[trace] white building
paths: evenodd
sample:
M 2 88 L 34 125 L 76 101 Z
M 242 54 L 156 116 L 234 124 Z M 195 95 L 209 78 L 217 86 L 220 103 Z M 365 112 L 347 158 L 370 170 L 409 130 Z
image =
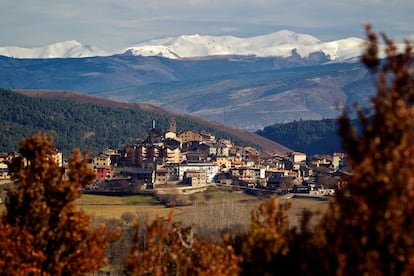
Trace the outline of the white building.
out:
M 215 163 L 211 162 L 201 162 L 191 163 L 187 163 L 179 164 L 178 171 L 179 175 L 178 180 L 181 181 L 183 180 L 185 172 L 190 171 L 205 171 L 207 184 L 208 183 L 210 183 L 214 182 L 214 178 L 218 173 L 218 167 Z

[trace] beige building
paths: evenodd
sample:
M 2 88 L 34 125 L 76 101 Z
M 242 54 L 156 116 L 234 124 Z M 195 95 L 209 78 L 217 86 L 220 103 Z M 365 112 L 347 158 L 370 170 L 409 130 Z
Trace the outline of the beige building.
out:
M 186 183 L 191 185 L 192 186 L 200 186 L 205 185 L 207 184 L 206 171 L 200 170 L 187 170 L 184 174 L 184 179 L 182 180 Z
M 216 158 L 216 161 L 219 172 L 228 172 L 231 167 L 232 167 L 232 163 L 230 159 L 228 157 L 224 156 L 220 156 Z
M 107 155 L 100 155 L 95 157 L 94 157 L 92 161 L 92 166 L 93 168 L 102 167 L 106 167 L 111 165 L 111 161 L 109 156 Z
M 156 171 L 155 172 L 155 185 L 160 184 L 167 184 L 169 179 L 169 174 L 168 169 L 160 167 L 157 167 Z
M 168 163 L 179 163 L 180 161 L 180 155 L 181 153 L 180 148 L 175 148 L 166 147 L 165 150 L 166 155 L 165 158 L 165 162 Z
M 202 136 L 198 133 L 193 131 L 187 130 L 188 131 L 183 131 L 178 134 L 177 136 L 181 141 L 183 143 L 194 141 L 202 141 Z
M 297 170 L 300 169 L 300 165 L 306 162 L 306 155 L 305 153 L 295 152 L 290 152 L 288 156 L 292 162 L 293 168 L 293 169 Z

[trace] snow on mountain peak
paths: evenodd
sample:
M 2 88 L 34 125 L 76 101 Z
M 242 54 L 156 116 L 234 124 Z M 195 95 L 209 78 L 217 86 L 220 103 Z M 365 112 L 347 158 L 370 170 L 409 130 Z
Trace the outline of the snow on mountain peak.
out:
M 59 42 L 46 46 L 34 48 L 10 47 L 0 47 L 0 55 L 19 58 L 75 58 L 96 56 L 107 55 L 104 51 L 94 46 L 88 45 L 83 45 L 79 42 L 75 40 L 68 40 L 70 41 Z
M 269 34 L 246 38 L 242 38 L 230 36 L 185 35 L 173 38 L 169 38 L 153 40 L 125 49 L 133 54 L 142 56 L 155 55 L 162 56 L 168 58 L 188 58 L 224 55 L 251 55 L 261 57 L 277 56 L 280 57 L 287 57 L 291 56 L 293 51 L 302 57 L 308 57 L 310 53 L 319 52 L 323 52 L 332 59 L 345 59 L 357 57 L 361 51 L 361 44 L 363 40 L 352 38 L 329 42 L 322 42 L 313 36 L 305 34 L 300 34 L 287 30 L 283 30 Z
M 75 40 L 71 40 L 52 44 L 47 46 L 35 48 L 7 47 L 0 47 L 0 55 L 19 58 L 73 58 L 97 56 L 108 56 L 116 53 L 120 54 L 128 52 L 133 55 L 150 56 L 160 56 L 173 59 L 202 57 L 211 56 L 236 55 L 248 55 L 262 57 L 268 57 L 272 56 L 283 57 L 291 57 L 293 52 L 302 57 L 308 57 L 310 53 L 321 52 L 329 56 L 331 60 L 344 60 L 360 56 L 363 39 L 351 38 L 328 42 L 322 42 L 316 38 L 310 35 L 297 33 L 287 30 L 282 30 L 274 33 L 246 38 L 242 38 L 233 36 L 213 36 L 196 34 L 152 40 L 115 52 L 110 53 L 89 45 L 83 45 Z

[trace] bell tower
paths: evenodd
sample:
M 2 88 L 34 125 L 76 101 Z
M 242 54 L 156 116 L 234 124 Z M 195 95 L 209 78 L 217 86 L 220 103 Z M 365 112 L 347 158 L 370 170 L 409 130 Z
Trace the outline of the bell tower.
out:
M 174 133 L 176 133 L 176 121 L 175 117 L 170 117 L 169 124 L 170 124 L 169 128 L 169 132 L 170 131 Z

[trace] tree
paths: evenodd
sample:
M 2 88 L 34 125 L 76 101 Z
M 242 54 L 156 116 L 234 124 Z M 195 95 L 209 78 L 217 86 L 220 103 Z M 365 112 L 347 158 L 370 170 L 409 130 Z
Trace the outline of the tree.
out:
M 90 218 L 82 211 L 77 210 L 75 201 L 81 196 L 80 189 L 91 183 L 94 178 L 93 171 L 87 163 L 86 154 L 81 158 L 79 150 L 75 150 L 72 158 L 69 162 L 69 170 L 66 176 L 64 171 L 56 162 L 53 156 L 55 149 L 51 137 L 40 133 L 35 136 L 29 137 L 21 142 L 19 149 L 21 156 L 14 158 L 10 167 L 15 187 L 8 192 L 6 203 L 6 210 L 1 217 L 0 226 L 0 269 L 4 274 L 23 275 L 29 274 L 38 275 L 60 275 L 64 274 L 73 275 L 95 270 L 105 264 L 105 249 L 110 241 L 116 238 L 116 233 L 106 231 L 104 223 L 97 229 L 90 227 Z
M 386 59 L 380 60 L 378 53 L 379 46 L 377 35 L 367 26 L 368 45 L 362 57 L 362 61 L 369 69 L 377 86 L 377 93 L 372 99 L 372 107 L 363 109 L 356 105 L 359 125 L 358 130 L 351 125 L 351 121 L 347 111 L 339 118 L 339 131 L 347 157 L 347 162 L 351 171 L 341 179 L 345 184 L 337 191 L 335 200 L 314 229 L 309 227 L 309 213 L 304 212 L 300 228 L 289 228 L 286 217 L 287 207 L 269 202 L 264 203 L 254 215 L 250 229 L 235 239 L 236 254 L 241 255 L 242 274 L 273 274 L 276 270 L 291 275 L 412 275 L 414 271 L 414 176 L 414 89 L 413 57 L 411 46 L 407 42 L 404 54 L 398 53 L 396 45 L 384 35 L 382 36 L 386 46 Z
M 398 53 L 395 43 L 382 34 L 382 38 L 386 45 L 386 57 L 383 61 L 379 57 L 379 48 L 377 35 L 367 25 L 366 30 L 369 41 L 362 60 L 372 74 L 377 86 L 377 93 L 372 99 L 372 109 L 363 109 L 356 106 L 360 127 L 358 131 L 351 126 L 350 119 L 346 111 L 339 120 L 340 126 L 339 133 L 342 138 L 344 148 L 347 153 L 347 161 L 353 173 L 344 179 L 347 184 L 337 192 L 335 202 L 315 232 L 313 245 L 316 250 L 325 253 L 323 259 L 324 274 L 350 275 L 355 274 L 389 275 L 412 274 L 414 270 L 414 204 L 414 119 L 414 81 L 412 49 L 408 42 L 403 53 Z
M 125 266 L 128 273 L 135 275 L 237 275 L 239 271 L 238 261 L 233 248 L 225 237 L 220 244 L 209 241 L 203 241 L 197 238 L 192 227 L 184 227 L 177 223 L 172 223 L 172 213 L 165 219 L 157 218 L 152 222 L 148 221 L 143 225 L 136 221 L 134 240 Z
M 321 174 L 317 174 L 316 181 L 316 182 L 318 186 L 326 189 L 333 189 L 337 188 L 337 184 L 338 180 L 333 176 L 326 174 L 319 173 Z
M 283 177 L 280 179 L 280 183 L 279 185 L 283 192 L 284 191 L 288 191 L 292 189 L 294 185 L 294 179 L 291 177 Z

